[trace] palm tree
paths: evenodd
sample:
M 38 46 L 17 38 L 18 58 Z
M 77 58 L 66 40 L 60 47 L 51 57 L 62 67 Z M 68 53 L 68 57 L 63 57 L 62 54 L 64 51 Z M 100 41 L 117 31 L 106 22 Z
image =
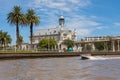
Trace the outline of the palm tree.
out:
M 2 46 L 2 30 L 0 30 L 0 49 Z
M 13 11 L 9 13 L 7 18 L 8 22 L 8 23 L 13 24 L 17 25 L 16 26 L 16 36 L 17 40 L 16 41 L 16 45 L 20 46 L 19 45 L 19 25 L 25 25 L 27 22 L 26 17 L 21 11 L 21 10 L 20 6 L 14 6 Z
M 10 34 L 9 36 L 7 32 L 0 31 L 0 45 L 5 47 L 9 45 L 7 44 L 10 44 L 12 40 L 10 36 Z
M 27 15 L 28 25 L 30 25 L 30 39 L 31 49 L 32 47 L 32 43 L 33 31 L 33 25 L 39 25 L 40 21 L 39 18 L 40 17 L 36 15 L 33 9 L 29 9 L 26 15 Z
M 3 32 L 2 41 L 3 39 L 3 45 L 4 47 L 8 46 L 9 43 L 11 43 L 11 39 L 12 40 L 10 36 L 10 34 L 9 36 L 7 32 Z

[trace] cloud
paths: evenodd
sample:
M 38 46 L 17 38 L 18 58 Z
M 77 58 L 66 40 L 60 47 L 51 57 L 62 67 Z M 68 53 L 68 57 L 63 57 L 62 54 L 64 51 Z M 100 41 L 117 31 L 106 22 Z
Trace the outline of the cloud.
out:
M 29 6 L 31 6 L 35 8 L 48 8 L 55 9 L 63 11 L 73 11 L 75 9 L 81 8 L 89 5 L 91 0 L 56 0 L 58 1 L 54 0 L 34 0 L 34 1 L 29 3 Z
M 65 26 L 66 26 L 71 29 L 73 30 L 76 29 L 78 36 L 86 36 L 92 34 L 92 30 L 93 31 L 97 29 L 102 29 L 102 24 L 94 20 L 98 18 L 98 17 L 94 15 L 87 15 L 81 14 L 82 10 L 82 8 L 89 7 L 91 5 L 91 1 L 93 0 L 35 0 L 32 2 L 30 2 L 28 6 L 32 7 L 38 12 L 41 17 L 41 24 L 43 23 L 44 28 L 51 27 L 56 27 L 58 23 L 58 17 L 59 19 L 60 15 L 64 15 L 65 19 Z
M 115 22 L 114 25 L 116 26 L 120 26 L 120 22 Z
M 66 25 L 66 26 L 71 29 L 74 30 L 75 28 L 78 36 L 79 37 L 91 36 L 93 31 L 95 30 L 102 29 L 103 29 L 103 26 L 100 25 L 103 25 L 97 22 L 92 20 L 90 17 L 86 16 L 79 15 L 75 14 L 77 15 L 73 14 L 75 15 L 71 17 L 71 20 L 70 17 L 66 20 L 68 21 Z
M 80 36 L 85 36 L 90 34 L 92 30 L 84 29 L 77 29 L 77 34 Z
M 76 30 L 77 34 L 77 40 L 79 40 L 84 37 L 89 36 L 91 36 L 92 30 L 93 29 L 83 29 L 81 28 L 80 30 L 80 28 Z

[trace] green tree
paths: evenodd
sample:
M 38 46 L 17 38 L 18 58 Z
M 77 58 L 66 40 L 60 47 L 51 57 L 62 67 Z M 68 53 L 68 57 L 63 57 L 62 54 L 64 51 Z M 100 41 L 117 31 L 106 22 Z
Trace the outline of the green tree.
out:
M 39 18 L 35 13 L 33 9 L 29 9 L 26 15 L 27 16 L 28 24 L 29 26 L 30 24 L 30 37 L 31 49 L 32 47 L 32 43 L 33 31 L 33 25 L 39 25 L 40 21 Z
M 19 37 L 19 41 L 21 45 L 23 42 L 23 38 L 20 34 Z
M 44 48 L 48 49 L 49 48 L 50 49 L 54 48 L 57 44 L 57 42 L 53 39 L 49 39 L 43 38 L 45 39 L 40 40 L 38 45 L 39 45 L 40 48 Z
M 20 44 L 19 39 L 19 25 L 25 25 L 27 22 L 26 16 L 21 12 L 21 10 L 20 6 L 14 6 L 13 10 L 11 10 L 13 11 L 9 13 L 7 18 L 8 22 L 8 23 L 13 24 L 17 25 L 16 26 L 16 36 L 17 40 L 16 41 L 16 45 L 20 46 L 18 45 Z
M 21 49 L 21 45 L 23 42 L 23 38 L 20 34 L 19 37 L 19 44 Z
M 86 51 L 91 51 L 92 49 L 91 45 L 87 44 L 86 47 Z
M 3 39 L 2 38 L 2 34 L 3 34 L 2 30 L 0 30 L 0 47 L 2 47 Z
M 104 50 L 104 43 L 102 42 L 97 42 L 99 43 L 95 43 L 95 45 L 96 49 L 100 50 Z
M 50 49 L 56 48 L 54 47 L 57 46 L 57 43 L 55 39 L 50 39 L 48 40 L 50 44 Z
M 10 34 L 9 36 L 7 32 L 3 32 L 1 29 L 0 34 L 0 42 L 1 46 L 5 46 L 4 47 L 8 46 L 8 44 L 10 44 L 12 40 L 10 36 Z
M 69 39 L 67 39 L 63 41 L 63 45 L 64 43 L 67 47 L 68 48 L 73 47 L 75 43 L 73 43 L 75 42 Z
M 38 45 L 39 45 L 40 48 L 48 48 L 48 39 L 44 38 L 40 40 Z

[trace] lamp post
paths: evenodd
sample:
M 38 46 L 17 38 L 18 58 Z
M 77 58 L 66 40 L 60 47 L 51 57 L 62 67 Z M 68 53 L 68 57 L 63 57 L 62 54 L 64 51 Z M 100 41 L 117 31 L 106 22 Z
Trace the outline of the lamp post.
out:
M 50 52 L 50 43 L 51 33 L 50 31 L 48 42 L 49 46 L 48 44 L 48 49 Z
M 49 50 L 49 37 L 48 39 L 48 52 Z
M 49 50 L 49 39 L 50 35 L 49 32 L 49 28 L 48 31 L 48 52 Z

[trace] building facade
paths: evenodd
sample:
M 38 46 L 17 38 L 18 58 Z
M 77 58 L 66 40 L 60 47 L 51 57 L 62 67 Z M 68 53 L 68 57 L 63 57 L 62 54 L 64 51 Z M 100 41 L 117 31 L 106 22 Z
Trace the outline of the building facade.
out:
M 99 50 L 104 51 L 110 51 L 115 52 L 116 51 L 120 51 L 120 36 L 101 36 L 97 37 L 86 37 L 82 39 L 80 40 L 82 41 L 76 42 L 76 44 L 77 46 L 82 47 L 82 51 L 101 51 Z
M 76 31 L 73 31 L 66 27 L 65 24 L 65 19 L 62 15 L 59 19 L 59 24 L 58 26 L 54 28 L 42 29 L 37 30 L 33 35 L 32 41 L 33 47 L 33 49 L 38 49 L 39 47 L 38 45 L 39 41 L 43 39 L 43 38 L 52 39 L 56 40 L 57 44 L 58 45 L 54 48 L 57 50 L 60 50 L 67 49 L 67 46 L 63 44 L 63 41 L 67 39 L 69 39 L 75 42 L 75 44 L 73 48 L 73 50 L 77 52 L 92 51 L 110 51 L 114 52 L 116 51 L 120 51 L 120 36 L 106 36 L 90 37 L 86 37 L 82 39 L 79 41 L 77 41 L 77 36 Z M 30 44 L 24 44 L 23 47 L 23 49 L 30 49 L 29 46 L 30 48 Z
M 34 49 L 38 48 L 38 44 L 40 40 L 44 38 L 48 38 L 49 40 L 49 38 L 54 39 L 57 41 L 58 47 L 57 45 L 56 49 L 63 50 L 64 48 L 68 49 L 67 48 L 64 44 L 61 43 L 66 39 L 69 39 L 75 41 L 77 40 L 76 33 L 76 32 L 69 29 L 70 28 L 65 27 L 65 19 L 62 15 L 59 19 L 59 25 L 58 26 L 54 28 L 42 29 L 37 30 L 33 35 L 32 41 L 34 48 Z

